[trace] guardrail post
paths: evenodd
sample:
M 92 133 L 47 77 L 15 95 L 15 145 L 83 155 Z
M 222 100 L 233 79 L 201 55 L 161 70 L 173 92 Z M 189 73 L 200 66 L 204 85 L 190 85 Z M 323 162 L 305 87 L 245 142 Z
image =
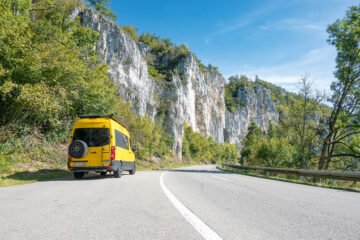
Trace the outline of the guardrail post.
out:
M 255 172 L 257 176 L 259 174 L 259 170 L 257 170 Z
M 304 176 L 300 176 L 301 181 L 304 181 L 305 180 Z
M 269 172 L 266 172 L 266 176 L 268 177 L 269 176 Z

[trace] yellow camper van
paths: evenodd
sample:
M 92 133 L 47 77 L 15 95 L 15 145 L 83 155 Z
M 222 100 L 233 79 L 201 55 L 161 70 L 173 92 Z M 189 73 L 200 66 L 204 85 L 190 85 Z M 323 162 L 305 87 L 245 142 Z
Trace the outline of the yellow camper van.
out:
M 91 115 L 87 116 L 79 116 L 79 119 L 75 121 L 70 138 L 68 153 L 68 169 L 72 171 L 75 178 L 78 179 L 83 178 L 85 174 L 92 171 L 104 175 L 108 172 L 113 172 L 115 177 L 117 178 L 121 177 L 123 171 L 129 171 L 130 174 L 135 174 L 136 169 L 135 160 L 135 154 L 136 148 L 131 148 L 131 141 L 127 127 L 119 118 L 114 115 Z

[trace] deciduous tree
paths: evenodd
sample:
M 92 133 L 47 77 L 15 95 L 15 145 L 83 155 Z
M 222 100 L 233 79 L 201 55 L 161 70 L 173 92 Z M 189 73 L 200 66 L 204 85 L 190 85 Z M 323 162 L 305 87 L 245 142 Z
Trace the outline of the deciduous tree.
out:
M 338 79 L 331 84 L 332 95 L 330 101 L 334 107 L 328 120 L 328 133 L 324 140 L 319 160 L 318 169 L 328 169 L 333 158 L 344 157 L 360 158 L 360 149 L 359 145 L 350 140 L 360 133 L 360 117 L 359 113 L 360 99 L 360 6 L 353 6 L 347 11 L 344 19 L 338 20 L 333 24 L 328 27 L 329 38 L 328 42 L 336 48 L 337 52 L 335 77 Z M 339 145 L 343 146 L 340 149 Z

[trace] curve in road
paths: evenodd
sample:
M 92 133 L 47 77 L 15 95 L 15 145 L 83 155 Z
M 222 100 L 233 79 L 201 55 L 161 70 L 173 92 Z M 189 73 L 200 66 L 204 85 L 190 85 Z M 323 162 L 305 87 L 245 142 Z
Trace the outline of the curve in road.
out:
M 136 176 L 124 175 L 120 180 L 110 176 L 103 178 L 96 175 L 91 175 L 77 182 L 71 178 L 65 178 L 11 187 L 0 188 L 0 239 L 7 239 L 167 239 L 204 239 L 202 235 L 177 210 L 164 193 L 159 180 L 162 175 L 163 186 L 186 208 L 221 238 L 228 239 L 360 239 L 360 194 L 358 193 L 283 182 L 229 173 L 218 170 L 215 166 L 196 166 L 170 170 L 163 176 L 164 171 L 149 171 L 137 172 Z

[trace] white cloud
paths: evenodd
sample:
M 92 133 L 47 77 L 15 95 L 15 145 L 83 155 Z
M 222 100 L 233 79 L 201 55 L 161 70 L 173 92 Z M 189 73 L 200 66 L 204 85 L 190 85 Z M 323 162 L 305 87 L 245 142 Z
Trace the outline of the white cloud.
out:
M 271 22 L 266 23 L 266 24 L 262 26 L 264 27 L 271 30 L 300 31 L 315 31 L 325 33 L 326 28 L 327 24 L 316 22 L 310 21 L 305 19 L 287 18 L 286 19 L 282 19 L 277 21 Z
M 241 66 L 238 74 L 246 75 L 252 78 L 254 78 L 256 74 L 261 79 L 281 86 L 291 91 L 296 91 L 298 82 L 303 74 L 310 73 L 310 77 L 314 82 L 314 86 L 315 88 L 329 91 L 331 83 L 334 79 L 333 73 L 335 69 L 335 59 L 336 53 L 335 49 L 330 46 L 323 48 L 315 49 L 294 60 L 281 64 L 258 68 L 253 66 Z
M 259 25 L 259 28 L 263 30 L 268 30 L 268 27 L 261 25 Z
M 262 18 L 267 14 L 275 9 L 277 9 L 277 4 L 280 4 L 274 1 L 270 1 L 261 8 L 256 9 L 236 18 L 232 19 L 232 20 L 225 23 L 222 22 L 218 24 L 218 26 L 219 30 L 215 32 L 214 36 L 215 35 L 221 35 L 233 32 L 242 28 Z
M 204 44 L 210 45 L 210 42 L 208 38 L 205 38 L 204 42 L 206 43 Z

